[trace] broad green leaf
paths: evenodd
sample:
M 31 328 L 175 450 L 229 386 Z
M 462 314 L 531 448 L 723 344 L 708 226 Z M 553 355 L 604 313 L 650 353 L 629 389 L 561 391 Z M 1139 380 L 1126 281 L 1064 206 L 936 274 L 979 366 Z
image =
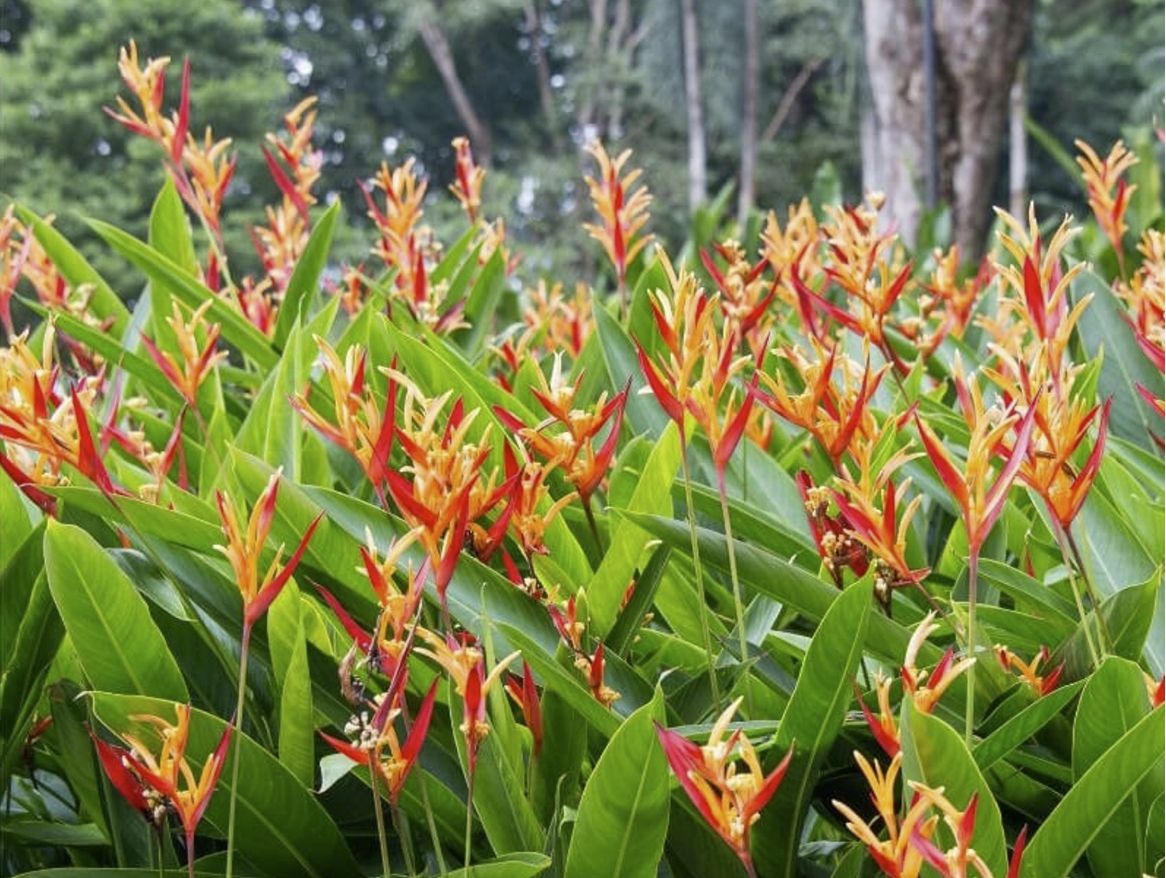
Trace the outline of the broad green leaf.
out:
M 226 829 L 234 758 L 240 760 L 235 840 L 240 857 L 270 876 L 324 878 L 336 875 L 358 875 L 358 867 L 334 821 L 315 798 L 277 759 L 247 735 L 233 733 L 227 764 L 203 820 L 224 834 Z M 174 714 L 174 704 L 154 698 L 122 696 L 97 691 L 93 696 L 95 712 L 105 726 L 119 733 L 139 726 L 132 718 L 139 715 L 155 715 L 169 720 Z M 199 710 L 192 710 L 187 755 L 197 776 L 205 759 L 215 748 L 225 728 L 224 720 Z
M 656 875 L 667 832 L 669 812 L 669 783 L 667 763 L 653 726 L 653 721 L 664 722 L 663 692 L 658 688 L 652 701 L 630 716 L 608 742 L 584 789 L 564 873 L 567 878 L 586 878 L 597 874 L 616 878 L 651 878 Z
M 277 316 L 274 337 L 275 344 L 281 349 L 285 348 L 291 330 L 297 319 L 304 323 L 308 322 L 307 306 L 311 304 L 311 297 L 317 292 L 320 277 L 327 262 L 342 202 L 336 200 L 316 223 L 291 275 Z
M 109 224 L 96 220 L 90 220 L 89 224 L 111 247 L 149 277 L 152 282 L 167 284 L 174 295 L 190 307 L 195 308 L 211 300 L 208 319 L 221 324 L 223 338 L 238 347 L 242 353 L 255 361 L 261 368 L 269 369 L 275 366 L 278 356 L 265 336 L 249 322 L 243 314 L 186 272 L 182 267 L 131 235 Z
M 1141 670 L 1135 663 L 1116 657 L 1108 657 L 1090 678 L 1081 697 L 1073 729 L 1072 765 L 1074 778 L 1079 781 L 1107 750 L 1151 711 Z M 1145 828 L 1151 803 L 1162 793 L 1162 771 L 1160 768 L 1131 788 L 1129 796 L 1097 832 L 1086 854 L 1097 878 L 1117 878 L 1151 872 L 1155 865 L 1149 861 L 1145 847 Z
M 448 872 L 449 878 L 532 878 L 545 872 L 551 865 L 551 859 L 544 854 L 532 852 L 516 852 L 490 860 L 472 864 L 468 869 L 464 868 Z
M 294 580 L 286 585 L 267 613 L 267 636 L 278 692 L 278 752 L 281 763 L 310 790 L 314 785 L 314 740 L 312 690 L 301 611 L 301 596 Z
M 997 762 L 1010 754 L 1043 728 L 1067 706 L 1076 696 L 1085 683 L 1079 681 L 1061 687 L 1038 699 L 1009 719 L 974 747 L 972 752 L 980 771 L 986 771 Z
M 1007 869 L 1008 855 L 999 806 L 989 787 L 958 732 L 941 719 L 918 710 L 911 699 L 905 699 L 900 726 L 902 739 L 903 773 L 905 780 L 919 782 L 933 788 L 942 787 L 948 800 L 958 809 L 965 809 L 974 795 L 978 795 L 978 809 L 972 844 L 994 875 L 1004 875 Z
M 596 637 L 604 638 L 617 618 L 623 598 L 651 535 L 634 524 L 628 523 L 613 529 L 608 548 L 598 569 L 586 589 L 591 624 Z M 680 464 L 680 445 L 675 424 L 669 424 L 654 447 L 643 469 L 631 499 L 629 508 L 636 512 L 648 514 L 670 514 L 672 507 L 670 487 Z
M 4 521 L 4 530 L 3 537 L 0 541 L 0 571 L 5 566 L 34 528 L 34 520 L 39 520 L 39 516 L 25 499 L 20 490 L 6 472 L 0 471 L 0 521 Z M 0 658 L 3 657 L 3 639 L 0 637 Z
M 779 875 L 792 875 L 797 862 L 803 822 L 809 810 L 820 765 L 832 747 L 842 725 L 846 710 L 853 698 L 853 676 L 860 661 L 873 599 L 873 577 L 867 577 L 838 594 L 813 635 L 798 676 L 798 681 L 778 727 L 774 759 L 780 759 L 791 746 L 794 754 L 781 785 L 753 831 L 757 863 L 762 870 Z
M 1021 878 L 1063 878 L 1068 875 L 1099 832 L 1118 811 L 1126 799 L 1163 759 L 1163 708 L 1159 707 L 1138 722 L 1098 758 L 1076 781 L 1030 840 L 1022 863 Z
M 462 347 L 471 359 L 476 357 L 493 331 L 495 319 L 494 315 L 503 295 L 506 278 L 506 265 L 503 249 L 497 248 L 475 279 L 466 300 L 464 318 L 471 325 L 463 333 L 459 333 Z
M 78 527 L 50 522 L 45 537 L 45 559 L 48 584 L 64 625 L 87 677 L 94 687 L 116 693 L 159 696 L 181 701 L 189 698 L 182 675 L 163 637 L 151 617 L 146 603 L 120 568 L 90 535 Z
M 633 343 L 627 334 L 614 317 L 604 307 L 596 307 L 594 311 L 596 323 L 596 333 L 599 339 L 604 361 L 613 390 L 621 389 L 631 379 L 631 385 L 626 408 L 626 416 L 634 434 L 646 433 L 652 436 L 659 436 L 667 424 L 669 419 L 653 398 L 645 393 L 646 382 L 642 374 Z
M 149 218 L 148 243 L 156 251 L 170 260 L 187 274 L 194 278 L 198 277 L 198 263 L 193 243 L 190 222 L 184 206 L 171 177 L 167 175 L 163 186 L 153 204 Z M 169 285 L 163 281 L 152 279 L 148 286 L 150 307 L 149 326 L 152 339 L 160 349 L 172 353 L 177 353 L 175 334 L 168 321 L 172 314 L 172 296 Z

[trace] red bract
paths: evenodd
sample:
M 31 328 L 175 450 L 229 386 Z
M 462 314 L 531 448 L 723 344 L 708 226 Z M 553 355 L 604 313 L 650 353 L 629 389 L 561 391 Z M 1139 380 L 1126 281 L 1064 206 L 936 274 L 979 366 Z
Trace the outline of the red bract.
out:
M 539 698 L 529 664 L 524 661 L 522 677 L 509 676 L 506 682 L 507 690 L 511 697 L 521 709 L 524 721 L 533 738 L 533 755 L 537 757 L 541 751 L 543 740 L 543 723 Z

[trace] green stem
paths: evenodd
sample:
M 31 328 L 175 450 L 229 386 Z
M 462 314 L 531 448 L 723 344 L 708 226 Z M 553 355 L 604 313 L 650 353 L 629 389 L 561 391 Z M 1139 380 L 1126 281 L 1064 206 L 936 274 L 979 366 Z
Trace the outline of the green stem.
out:
M 463 866 L 466 875 L 470 874 L 472 852 L 473 804 L 474 773 L 472 771 L 468 774 L 467 797 L 467 814 L 465 830 Z
M 699 606 L 699 616 L 713 704 L 719 705 L 720 699 L 719 686 L 716 679 L 711 633 L 698 538 L 692 489 L 692 484 L 688 453 L 688 445 L 684 437 L 684 427 L 680 424 L 680 436 L 681 454 L 685 489 L 687 517 L 696 578 Z
M 237 808 L 239 768 L 241 757 L 240 737 L 242 730 L 245 707 L 246 681 L 246 673 L 248 661 L 251 626 L 250 622 L 245 622 L 243 628 L 240 654 L 237 702 L 233 721 L 234 727 L 231 758 L 232 762 L 232 776 L 229 806 L 227 839 L 226 878 L 230 878 L 233 874 L 235 825 Z
M 390 810 L 394 828 L 401 841 L 402 849 L 408 874 L 412 876 L 416 874 L 416 868 L 412 840 L 405 817 L 395 803 L 390 802 Z
M 749 654 L 744 607 L 738 573 L 724 470 L 718 469 L 717 475 L 724 531 L 729 562 L 735 609 L 741 663 L 747 662 Z M 746 691 L 747 710 L 752 718 L 752 690 L 747 673 L 744 679 Z
M 444 857 L 441 840 L 438 832 L 433 812 L 430 803 L 428 793 L 428 779 L 424 774 L 421 778 L 421 790 L 423 806 L 425 811 L 428 826 L 440 874 L 444 878 L 447 874 L 447 868 Z
M 1113 641 L 1109 634 L 1107 625 L 1101 610 L 1101 601 L 1093 586 L 1092 578 L 1083 555 L 1079 548 L 1070 528 L 1066 528 L 1064 533 L 1093 607 L 1101 642 L 1101 647 L 1109 652 L 1113 652 Z M 1086 532 L 1086 542 L 1089 536 Z
M 188 878 L 195 878 L 195 858 L 194 843 L 195 835 L 193 831 L 185 833 L 187 864 Z
M 391 871 L 386 828 L 380 794 L 377 781 L 377 769 L 375 765 L 370 764 L 370 780 L 382 867 L 383 878 L 391 878 Z M 374 751 L 373 758 L 379 760 Z
M 968 655 L 974 659 L 976 658 L 976 612 L 979 551 L 977 547 L 971 551 L 968 562 L 968 606 L 967 645 Z M 974 723 L 975 695 L 975 679 L 976 665 L 974 661 L 968 668 L 964 740 L 969 749 L 971 748 Z
M 158 862 L 158 872 L 159 878 L 164 878 L 165 874 L 165 857 L 162 828 L 155 823 L 154 828 L 155 838 L 157 842 Z
M 1078 613 L 1093 668 L 1098 668 L 1100 661 L 1099 650 L 1094 640 L 1086 609 L 1082 597 L 1080 588 L 1075 575 L 1071 549 L 1068 544 L 1067 533 L 1054 518 L 1053 528 L 1065 565 Z
M 588 496 L 585 503 L 582 504 L 587 522 L 588 523 L 598 551 L 601 557 L 605 551 L 603 544 L 593 511 L 590 496 Z

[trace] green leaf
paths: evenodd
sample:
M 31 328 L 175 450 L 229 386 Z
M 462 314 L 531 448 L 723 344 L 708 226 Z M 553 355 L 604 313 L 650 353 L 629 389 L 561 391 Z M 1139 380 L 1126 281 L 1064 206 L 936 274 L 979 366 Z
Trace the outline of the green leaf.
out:
M 491 860 L 475 863 L 469 868 L 458 869 L 447 873 L 452 878 L 532 878 L 543 873 L 551 864 L 551 859 L 544 854 L 532 852 L 516 852 Z
M 1072 285 L 1073 302 L 1080 301 L 1086 294 L 1094 297 L 1077 324 L 1077 332 L 1089 357 L 1096 357 L 1103 348 L 1104 356 L 1099 383 L 1100 398 L 1113 397 L 1110 426 L 1113 433 L 1147 448 L 1153 448 L 1150 436 L 1160 434 L 1161 426 L 1150 408 L 1135 390 L 1140 383 L 1159 399 L 1163 394 L 1163 377 L 1139 348 L 1130 327 L 1124 318 L 1121 304 L 1105 281 L 1090 271 L 1082 271 Z
M 1078 778 L 1030 841 L 1022 863 L 1021 878 L 1063 878 L 1068 875 L 1098 833 L 1118 811 L 1122 804 L 1144 778 L 1160 764 L 1163 757 L 1163 709 L 1159 707 L 1131 728 Z
M 958 732 L 941 719 L 918 711 L 911 699 L 905 699 L 901 724 L 904 780 L 920 782 L 932 788 L 943 787 L 947 798 L 956 808 L 965 809 L 974 794 L 978 794 L 978 808 L 972 844 L 994 875 L 1005 875 L 1008 856 L 999 807 L 993 794 Z
M 307 322 L 306 307 L 318 289 L 319 280 L 327 261 L 342 202 L 337 199 L 326 211 L 315 225 L 289 280 L 277 317 L 274 335 L 275 345 L 281 349 L 285 348 L 291 330 L 297 319 Z
M 810 643 L 794 691 L 782 717 L 776 736 L 776 758 L 781 758 L 789 748 L 794 747 L 794 754 L 781 785 L 762 815 L 754 833 L 757 862 L 764 872 L 792 876 L 797 862 L 803 822 L 808 812 L 820 765 L 833 745 L 851 700 L 853 675 L 862 655 L 873 596 L 873 576 L 869 576 L 841 592 L 827 611 Z
M 506 276 L 506 264 L 503 255 L 503 251 L 500 247 L 493 254 L 474 281 L 466 301 L 464 316 L 470 327 L 458 334 L 461 347 L 471 359 L 475 358 L 480 352 L 494 326 L 494 314 L 502 298 Z
M 323 878 L 336 875 L 357 875 L 360 871 L 336 824 L 315 797 L 272 755 L 248 736 L 234 732 L 227 762 L 238 759 L 239 780 L 235 840 L 240 857 L 271 876 Z M 97 691 L 93 696 L 95 713 L 108 728 L 121 733 L 140 725 L 132 719 L 138 715 L 153 715 L 168 719 L 174 716 L 174 704 L 154 698 L 123 696 Z M 197 777 L 207 756 L 213 752 L 227 725 L 220 717 L 192 709 L 187 754 Z M 225 834 L 230 799 L 232 771 L 230 765 L 223 773 L 203 819 Z
M 1106 751 L 1151 711 L 1141 670 L 1135 663 L 1116 657 L 1108 657 L 1089 680 L 1082 695 L 1073 728 L 1072 766 L 1074 779 L 1079 781 Z M 1162 772 L 1160 768 L 1131 788 L 1127 798 L 1098 831 L 1088 850 L 1088 858 L 1097 878 L 1120 878 L 1152 871 L 1154 866 L 1149 860 L 1145 846 L 1145 828 L 1151 803 L 1162 793 Z
M 117 693 L 160 696 L 185 702 L 189 697 L 183 677 L 160 632 L 151 618 L 146 603 L 120 568 L 91 536 L 78 527 L 50 522 L 45 537 L 45 558 L 48 583 L 54 600 L 86 675 L 94 687 Z
M 610 545 L 586 590 L 588 610 L 593 631 L 601 639 L 607 635 L 617 618 L 623 598 L 651 535 L 640 527 L 630 523 L 613 529 Z M 649 514 L 671 514 L 670 487 L 680 464 L 680 444 L 675 424 L 669 424 L 654 447 L 642 471 L 630 501 L 631 511 Z
M 594 311 L 596 323 L 596 333 L 599 339 L 604 361 L 613 389 L 622 389 L 630 377 L 632 382 L 626 406 L 626 417 L 634 433 L 647 433 L 652 436 L 659 436 L 669 421 L 668 417 L 659 406 L 653 397 L 642 392 L 647 385 L 640 368 L 633 343 L 630 338 L 614 317 L 602 307 L 596 307 Z
M 973 756 L 980 770 L 986 771 L 1001 759 L 1005 758 L 1053 720 L 1076 696 L 1085 683 L 1079 681 L 1061 687 L 1046 695 L 1039 698 L 1009 719 L 974 747 Z
M 309 789 L 313 787 L 315 766 L 312 690 L 301 611 L 301 595 L 293 580 L 286 585 L 267 613 L 267 631 L 269 648 L 278 691 L 278 752 L 281 763 Z
M 610 739 L 584 789 L 564 871 L 566 878 L 583 878 L 600 875 L 616 878 L 651 878 L 656 875 L 667 832 L 669 812 L 669 781 L 666 760 L 653 726 L 653 720 L 664 722 L 663 692 L 658 688 L 652 701 L 632 714 Z
M 222 336 L 264 369 L 274 368 L 278 358 L 267 338 L 223 298 L 217 295 L 171 260 L 131 235 L 109 224 L 96 220 L 90 220 L 89 224 L 110 246 L 148 276 L 153 283 L 162 283 L 168 285 L 173 294 L 194 309 L 210 299 L 209 319 L 222 325 Z

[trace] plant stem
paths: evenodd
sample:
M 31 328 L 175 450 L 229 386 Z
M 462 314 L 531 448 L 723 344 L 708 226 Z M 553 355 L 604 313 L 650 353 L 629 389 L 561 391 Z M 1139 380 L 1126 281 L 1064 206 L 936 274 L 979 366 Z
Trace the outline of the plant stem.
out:
M 718 469 L 717 475 L 724 531 L 729 562 L 735 609 L 741 662 L 746 664 L 749 656 L 744 607 L 738 574 L 725 477 L 724 469 Z M 744 678 L 746 692 L 747 710 L 752 718 L 752 689 L 747 674 Z
M 447 874 L 447 867 L 445 861 L 440 838 L 436 825 L 428 794 L 428 777 L 421 776 L 421 788 L 422 800 L 440 874 L 444 878 Z
M 967 645 L 968 655 L 974 659 L 976 658 L 976 613 L 979 551 L 978 547 L 971 551 L 968 562 L 968 606 Z M 970 750 L 973 735 L 975 698 L 975 677 L 976 665 L 973 660 L 967 671 L 967 690 L 965 716 L 965 743 Z
M 685 490 L 687 516 L 696 578 L 699 606 L 699 614 L 713 704 L 719 705 L 720 699 L 719 687 L 716 678 L 710 626 L 699 546 L 692 490 L 691 474 L 688 456 L 688 445 L 684 437 L 684 427 L 680 424 L 680 444 Z
M 604 551 L 604 547 L 593 511 L 590 497 L 589 495 L 583 505 L 584 512 L 587 520 L 598 551 L 602 555 Z
M 1070 528 L 1065 528 L 1064 533 L 1089 597 L 1094 609 L 1094 614 L 1097 622 L 1102 648 L 1110 652 L 1113 650 L 1113 643 L 1108 631 L 1108 627 L 1101 611 L 1101 601 L 1093 586 L 1091 577 L 1083 555 L 1079 548 Z
M 163 836 L 161 827 L 155 824 L 154 829 L 155 838 L 157 842 L 158 860 L 158 872 L 159 878 L 164 878 L 165 872 L 165 854 L 163 844 Z
M 227 839 L 226 878 L 231 878 L 233 873 L 235 821 L 237 807 L 239 768 L 241 756 L 240 737 L 242 729 L 245 707 L 246 679 L 251 631 L 251 623 L 244 622 L 241 644 L 238 685 L 238 695 L 234 718 L 234 731 L 232 735 L 232 775 L 229 810 Z
M 188 878 L 195 878 L 195 871 L 194 832 L 190 831 L 185 834 L 186 849 Z
M 1092 631 L 1088 621 L 1088 616 L 1074 570 L 1074 565 L 1068 542 L 1068 535 L 1054 518 L 1053 523 L 1053 529 L 1065 564 L 1078 613 L 1093 667 L 1098 667 L 1100 662 L 1099 650 L 1094 640 Z M 1099 608 L 1095 611 L 1099 614 Z
M 406 819 L 396 804 L 390 802 L 390 810 L 393 824 L 396 832 L 401 840 L 402 850 L 408 874 L 412 876 L 416 874 L 416 868 L 412 840 L 408 830 Z
M 473 816 L 473 800 L 474 772 L 468 773 L 467 798 L 467 814 L 465 832 L 463 866 L 465 872 L 468 876 L 470 872 L 472 850 L 471 844 L 472 838 Z
M 370 764 L 370 779 L 378 837 L 378 841 L 381 857 L 383 878 L 391 878 L 391 871 L 386 830 L 382 805 L 377 780 L 377 766 Z M 374 752 L 374 759 L 379 759 L 378 755 Z

